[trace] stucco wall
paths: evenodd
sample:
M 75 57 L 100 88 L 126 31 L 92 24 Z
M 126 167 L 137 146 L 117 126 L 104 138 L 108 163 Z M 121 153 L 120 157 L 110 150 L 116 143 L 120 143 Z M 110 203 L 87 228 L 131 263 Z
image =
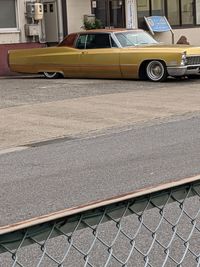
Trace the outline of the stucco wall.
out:
M 17 31 L 11 32 L 4 32 L 0 31 L 0 44 L 15 43 L 19 43 L 20 41 L 20 32 L 15 32 Z
M 26 1 L 24 0 L 18 0 L 18 21 L 19 25 L 18 25 L 20 32 L 20 42 L 24 42 L 29 41 L 26 38 L 25 34 L 25 30 L 24 26 L 27 22 L 27 20 L 25 16 L 26 8 L 26 3 L 25 5 Z
M 196 45 L 200 46 L 200 27 L 196 28 L 180 29 L 174 29 L 175 39 L 175 43 L 177 42 L 182 35 L 186 36 L 186 37 L 188 41 L 191 45 Z M 170 32 L 166 33 L 162 33 L 158 34 L 155 35 L 155 39 L 157 39 L 159 41 L 170 44 L 172 43 L 172 39 L 171 34 Z
M 91 4 L 90 0 L 68 0 L 67 3 L 67 7 L 68 25 L 68 31 L 69 33 L 79 31 L 81 30 L 81 26 L 83 25 L 83 15 L 87 14 L 91 14 Z

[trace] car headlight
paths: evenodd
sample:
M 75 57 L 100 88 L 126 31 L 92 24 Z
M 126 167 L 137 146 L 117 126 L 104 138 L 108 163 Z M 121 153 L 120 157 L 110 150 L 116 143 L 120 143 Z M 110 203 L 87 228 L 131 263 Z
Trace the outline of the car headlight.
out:
M 181 61 L 181 65 L 184 65 L 182 66 L 186 65 L 187 61 L 187 59 L 186 52 L 183 52 L 182 55 Z

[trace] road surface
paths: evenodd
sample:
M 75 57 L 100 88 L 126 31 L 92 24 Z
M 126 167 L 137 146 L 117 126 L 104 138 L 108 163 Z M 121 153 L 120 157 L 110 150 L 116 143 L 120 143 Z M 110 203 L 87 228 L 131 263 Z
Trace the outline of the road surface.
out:
M 151 125 L 135 125 L 129 128 L 121 129 L 117 132 L 105 132 L 102 135 L 75 139 L 59 139 L 52 142 L 44 142 L 33 144 L 24 150 L 0 155 L 0 167 L 1 179 L 0 196 L 1 200 L 0 213 L 0 226 L 8 224 L 69 207 L 117 195 L 128 192 L 151 185 L 155 185 L 176 179 L 193 176 L 200 173 L 200 116 L 189 117 L 178 117 L 173 121 L 157 122 Z

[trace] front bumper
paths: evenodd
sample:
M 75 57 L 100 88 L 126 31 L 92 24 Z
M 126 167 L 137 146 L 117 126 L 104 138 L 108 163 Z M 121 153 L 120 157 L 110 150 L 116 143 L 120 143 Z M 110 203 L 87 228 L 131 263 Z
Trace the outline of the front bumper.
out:
M 168 74 L 171 76 L 179 76 L 192 75 L 196 75 L 200 74 L 200 65 L 187 65 L 183 66 L 167 67 Z

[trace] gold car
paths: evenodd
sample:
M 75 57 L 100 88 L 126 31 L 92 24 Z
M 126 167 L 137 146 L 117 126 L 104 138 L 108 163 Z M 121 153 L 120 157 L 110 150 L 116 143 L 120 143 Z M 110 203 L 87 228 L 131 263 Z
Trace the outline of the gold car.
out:
M 129 79 L 133 78 L 148 79 L 155 82 L 161 81 L 165 81 L 168 76 L 179 77 L 181 76 L 198 75 L 200 71 L 200 47 L 196 47 L 187 45 L 164 45 L 159 43 L 155 40 L 146 32 L 142 30 L 136 30 L 114 29 L 108 30 L 103 29 L 99 30 L 93 30 L 70 34 L 56 47 L 39 48 L 31 49 L 15 50 L 9 51 L 8 61 L 11 71 L 25 73 L 43 73 L 46 78 L 56 78 L 60 76 L 67 77 L 90 78 L 112 78 Z

